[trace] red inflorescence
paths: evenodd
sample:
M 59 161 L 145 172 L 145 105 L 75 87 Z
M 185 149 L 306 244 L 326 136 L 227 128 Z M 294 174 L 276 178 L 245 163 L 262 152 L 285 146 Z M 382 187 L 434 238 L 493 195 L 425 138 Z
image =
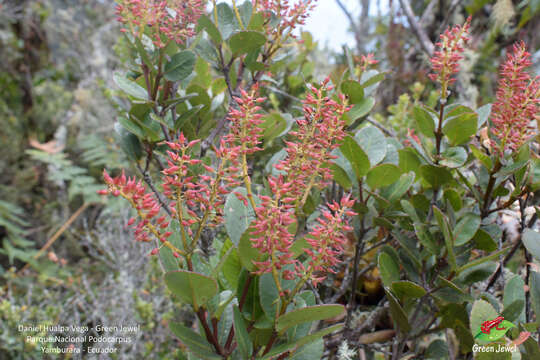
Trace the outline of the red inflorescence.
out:
M 324 210 L 321 218 L 317 219 L 318 223 L 313 228 L 306 239 L 311 246 L 311 248 L 303 250 L 312 258 L 308 261 L 310 269 L 307 270 L 313 273 L 311 280 L 315 286 L 325 279 L 327 273 L 335 273 L 332 267 L 339 263 L 339 257 L 344 251 L 343 247 L 346 242 L 346 238 L 344 234 L 353 230 L 353 228 L 347 224 L 347 217 L 351 217 L 358 214 L 350 210 L 354 204 L 354 200 L 349 195 L 342 198 L 339 204 L 335 202 L 327 205 L 330 211 Z
M 146 188 L 142 185 L 141 181 L 138 181 L 134 178 L 127 178 L 123 172 L 118 176 L 113 178 L 104 170 L 103 175 L 104 179 L 108 186 L 108 189 L 99 191 L 101 195 L 111 194 L 116 197 L 121 196 L 128 200 L 138 213 L 140 220 L 135 227 L 135 237 L 137 241 L 149 242 L 151 234 L 163 241 L 171 235 L 170 231 L 166 233 L 163 229 L 167 228 L 168 224 L 164 216 L 158 217 L 160 210 L 159 204 L 151 193 L 146 193 Z M 134 219 L 129 219 L 128 225 L 132 225 L 137 221 Z
M 331 171 L 326 164 L 336 157 L 330 153 L 339 146 L 339 142 L 346 136 L 343 114 L 349 110 L 344 94 L 339 94 L 339 103 L 328 96 L 328 92 L 332 90 L 333 86 L 329 85 L 329 77 L 321 83 L 320 89 L 312 86 L 304 102 L 304 119 L 297 120 L 298 130 L 288 133 L 295 137 L 294 141 L 286 141 L 287 158 L 275 165 L 276 169 L 283 171 L 287 174 L 287 179 L 292 183 L 290 196 L 297 197 L 301 196 L 309 186 L 324 187 L 332 177 Z
M 230 128 L 229 132 L 224 139 L 229 148 L 242 155 L 249 154 L 262 150 L 259 146 L 262 136 L 263 130 L 260 126 L 263 121 L 262 119 L 263 115 L 258 112 L 262 109 L 258 104 L 262 103 L 267 99 L 262 97 L 257 97 L 258 87 L 256 84 L 249 93 L 242 89 L 240 90 L 241 96 L 235 98 L 238 108 L 231 107 L 229 114 Z
M 447 29 L 444 33 L 440 35 L 440 41 L 435 44 L 439 47 L 439 50 L 434 52 L 434 55 L 431 59 L 433 73 L 428 76 L 433 80 L 441 83 L 443 90 L 443 98 L 445 98 L 448 85 L 452 84 L 456 80 L 451 76 L 459 71 L 459 61 L 463 58 L 462 54 L 464 50 L 463 45 L 469 41 L 468 34 L 471 22 L 471 17 L 469 17 L 463 26 L 457 25 L 451 29 Z
M 119 0 L 116 9 L 117 20 L 124 25 L 123 32 L 129 32 L 139 39 L 147 29 L 153 41 L 156 46 L 162 48 L 166 46 L 166 39 L 174 41 L 180 44 L 195 34 L 195 26 L 200 16 L 204 13 L 206 1 L 200 0 Z
M 534 129 L 531 124 L 538 114 L 540 99 L 540 76 L 533 79 L 526 69 L 532 64 L 530 60 L 531 54 L 526 51 L 526 46 L 522 41 L 513 45 L 513 52 L 507 54 L 507 58 L 501 68 L 496 100 L 492 107 L 491 126 L 491 132 L 499 141 L 491 140 L 492 146 L 500 155 L 509 150 L 517 150 L 526 142 L 528 138 L 534 135 Z
M 304 25 L 310 11 L 314 9 L 317 0 L 302 0 L 295 2 L 293 6 L 289 0 L 262 0 L 253 2 L 257 10 L 263 12 L 269 20 L 274 14 L 278 20 L 280 21 L 276 24 L 271 21 L 267 21 L 266 30 L 268 34 L 274 34 L 280 37 L 284 35 L 294 37 L 293 30 L 300 25 Z
M 257 269 L 256 273 L 260 274 L 270 272 L 274 269 L 281 270 L 285 265 L 294 263 L 294 259 L 291 248 L 295 236 L 289 232 L 289 226 L 295 222 L 294 209 L 294 205 L 290 204 L 296 199 L 286 198 L 292 184 L 284 182 L 283 176 L 269 178 L 269 184 L 273 196 L 260 196 L 261 204 L 255 209 L 256 217 L 253 228 L 252 239 L 253 247 L 258 249 L 260 253 L 268 255 L 267 260 L 260 262 L 255 262 Z M 291 278 L 290 270 L 284 273 L 284 278 Z
M 231 188 L 240 184 L 237 174 L 239 170 L 235 158 L 239 155 L 236 151 L 227 147 L 223 139 L 220 148 L 214 150 L 221 163 L 216 169 L 203 163 L 197 159 L 193 159 L 191 155 L 192 149 L 200 140 L 188 141 L 181 132 L 177 142 L 167 142 L 170 149 L 167 153 L 169 157 L 167 161 L 168 167 L 162 171 L 165 176 L 163 180 L 164 195 L 171 200 L 170 210 L 173 214 L 177 214 L 179 208 L 186 209 L 187 217 L 182 216 L 182 225 L 186 227 L 191 234 L 190 226 L 202 220 L 198 214 L 209 214 L 205 220 L 211 227 L 223 222 L 223 206 L 225 199 L 225 195 L 229 193 Z M 200 166 L 206 171 L 197 176 L 198 171 L 194 166 Z

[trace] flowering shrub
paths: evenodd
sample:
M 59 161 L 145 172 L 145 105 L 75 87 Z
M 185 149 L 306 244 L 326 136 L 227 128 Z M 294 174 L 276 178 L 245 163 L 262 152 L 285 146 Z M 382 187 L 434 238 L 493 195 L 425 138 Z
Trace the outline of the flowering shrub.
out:
M 452 353 L 470 354 L 482 317 L 495 313 L 496 300 L 486 292 L 498 281 L 503 267 L 524 243 L 526 257 L 540 257 L 538 233 L 528 229 L 537 219 L 521 222 L 522 237 L 513 242 L 504 238 L 496 222 L 498 213 L 517 204 L 522 216 L 540 185 L 538 160 L 531 157 L 532 122 L 538 114 L 539 82 L 525 70 L 531 64 L 524 44 L 516 44 L 502 67 L 496 104 L 473 109 L 457 103 L 452 92 L 462 54 L 474 29 L 472 18 L 444 32 L 432 59 L 431 79 L 441 87 L 436 108 L 418 103 L 413 108 L 414 125 L 404 140 L 387 136 L 376 126 L 364 126 L 364 120 L 375 104 L 373 93 L 385 75 L 371 68 L 377 64 L 372 53 L 351 61 L 345 73 L 303 86 L 301 108 L 286 114 L 271 110 L 272 85 L 281 82 L 278 56 L 297 42 L 293 30 L 304 21 L 315 1 L 247 1 L 240 5 L 216 4 L 207 17 L 203 1 L 120 1 L 116 11 L 136 58 L 129 76 L 115 75 L 116 83 L 124 93 L 127 111 L 117 121 L 118 140 L 139 171 L 141 180 L 121 174 L 113 177 L 103 172 L 108 188 L 100 193 L 124 197 L 138 214 L 127 223 L 133 227 L 136 240 L 152 244 L 148 254 L 158 256 L 165 272 L 164 281 L 177 302 L 190 306 L 197 319 L 192 326 L 174 321 L 168 325 L 191 355 L 206 359 L 314 359 L 338 352 L 351 354 L 347 346 L 371 329 L 357 323 L 358 302 L 368 285 L 360 265 L 375 249 L 378 286 L 384 294 L 383 311 L 389 310 L 393 330 L 368 341 L 386 343 L 391 359 L 421 357 L 441 344 L 435 340 L 427 347 L 412 340 L 431 333 L 451 334 Z M 522 323 L 509 337 L 520 340 L 521 352 L 533 359 L 540 350 L 525 330 L 533 328 L 530 304 L 535 313 L 540 310 L 539 272 L 527 270 L 527 296 L 517 274 L 504 289 L 504 318 Z M 488 132 L 487 144 L 475 135 Z M 322 289 L 334 292 L 334 296 L 321 297 Z

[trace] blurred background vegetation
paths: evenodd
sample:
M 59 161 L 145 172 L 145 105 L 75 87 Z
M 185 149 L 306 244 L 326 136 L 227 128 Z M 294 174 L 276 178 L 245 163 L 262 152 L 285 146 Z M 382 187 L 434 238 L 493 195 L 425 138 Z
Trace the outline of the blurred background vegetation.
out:
M 35 346 L 24 341 L 25 336 L 40 334 L 19 332 L 16 328 L 20 323 L 43 324 L 64 323 L 89 324 L 144 324 L 131 343 L 120 345 L 119 358 L 178 358 L 176 342 L 163 324 L 173 315 L 173 306 L 161 287 L 159 266 L 139 244 L 135 244 L 126 228 L 129 211 L 114 200 L 104 204 L 95 193 L 101 186 L 101 172 L 104 166 L 111 170 L 129 167 L 129 162 L 115 141 L 113 127 L 121 101 L 117 97 L 111 74 L 129 59 L 129 50 L 123 41 L 114 18 L 114 2 L 107 0 L 0 0 L 0 189 L 0 359 L 44 358 Z M 474 17 L 471 50 L 467 50 L 458 82 L 460 102 L 478 106 L 492 101 L 497 80 L 496 74 L 507 47 L 517 40 L 524 40 L 530 47 L 537 74 L 540 66 L 540 0 L 321 0 L 339 8 L 348 22 L 354 42 L 342 47 L 322 47 L 315 42 L 322 34 L 303 34 L 304 46 L 298 48 L 300 63 L 290 65 L 291 72 L 272 93 L 270 99 L 277 108 L 297 107 L 294 100 L 303 95 L 306 78 L 320 79 L 330 73 L 337 77 L 355 57 L 372 52 L 379 61 L 378 70 L 386 72 L 386 78 L 378 90 L 376 108 L 367 121 L 382 124 L 387 131 L 405 135 L 410 124 L 412 107 L 418 100 L 433 106 L 436 99 L 435 89 L 427 80 L 430 56 L 438 36 L 449 24 L 462 23 L 469 14 Z M 372 270 L 365 275 L 366 290 L 371 280 L 373 291 L 365 302 L 377 300 L 377 272 Z

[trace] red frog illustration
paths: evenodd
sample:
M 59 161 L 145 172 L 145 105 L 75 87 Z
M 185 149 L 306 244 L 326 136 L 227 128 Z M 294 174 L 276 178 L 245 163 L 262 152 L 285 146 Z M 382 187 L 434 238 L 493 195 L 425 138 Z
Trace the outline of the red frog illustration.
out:
M 481 327 L 481 331 L 486 334 L 490 334 L 491 329 L 494 328 L 497 330 L 504 330 L 507 328 L 503 327 L 499 328 L 499 324 L 505 319 L 501 316 L 499 316 L 493 320 L 489 320 L 482 323 Z

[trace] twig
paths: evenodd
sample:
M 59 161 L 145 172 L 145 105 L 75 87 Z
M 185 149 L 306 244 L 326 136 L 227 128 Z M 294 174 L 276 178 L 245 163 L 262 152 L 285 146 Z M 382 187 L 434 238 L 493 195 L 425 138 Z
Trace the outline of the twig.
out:
M 418 22 L 414 13 L 411 7 L 409 0 L 400 0 L 401 7 L 403 10 L 406 16 L 410 26 L 413 32 L 418 39 L 424 51 L 431 57 L 434 51 L 434 46 L 422 27 Z
M 378 128 L 384 133 L 389 136 L 394 137 L 396 137 L 397 136 L 395 132 L 392 130 L 385 127 L 377 121 L 375 120 L 370 116 L 369 115 L 366 119 L 366 121 Z
M 152 191 L 156 197 L 161 206 L 169 216 L 173 217 L 168 205 L 166 203 L 163 199 L 161 195 L 155 187 L 153 183 L 152 179 L 149 174 L 147 169 L 143 169 L 137 162 L 137 167 L 143 177 L 143 179 Z
M 33 257 L 33 259 L 37 259 L 62 235 L 77 218 L 87 207 L 91 205 L 91 203 L 85 203 L 74 212 L 69 218 L 55 233 L 45 244 Z M 19 273 L 25 270 L 30 265 L 27 263 L 17 272 Z

